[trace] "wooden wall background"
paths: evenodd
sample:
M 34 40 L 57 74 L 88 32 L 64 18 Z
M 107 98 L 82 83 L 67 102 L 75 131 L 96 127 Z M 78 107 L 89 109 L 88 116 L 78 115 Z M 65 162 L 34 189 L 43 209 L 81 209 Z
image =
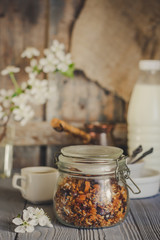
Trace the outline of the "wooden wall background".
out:
M 82 126 L 85 122 L 96 121 L 114 121 L 116 124 L 114 135 L 117 141 L 117 146 L 126 146 L 126 119 L 127 107 L 130 95 L 138 74 L 138 61 L 143 58 L 148 59 L 160 59 L 160 4 L 159 0 L 119 0 L 35 0 L 0 0 L 0 71 L 8 65 L 15 65 L 23 68 L 26 64 L 25 60 L 21 60 L 20 53 L 28 46 L 33 46 L 42 51 L 45 47 L 49 46 L 53 39 L 57 39 L 65 44 L 67 51 L 71 51 L 76 65 L 75 75 L 74 79 L 68 79 L 59 75 L 50 75 L 49 80 L 51 85 L 56 85 L 57 89 L 57 95 L 44 107 L 36 107 L 36 116 L 33 121 L 23 128 L 16 124 L 16 130 L 14 158 L 14 167 L 22 167 L 32 165 L 43 164 L 46 159 L 48 164 L 52 164 L 53 154 L 60 146 L 79 142 L 78 140 L 63 133 L 57 133 L 50 126 L 50 120 L 54 117 L 58 117 L 78 126 Z M 0 76 L 0 88 L 11 88 L 9 78 Z M 18 76 L 18 82 L 26 80 L 25 72 L 21 72 Z

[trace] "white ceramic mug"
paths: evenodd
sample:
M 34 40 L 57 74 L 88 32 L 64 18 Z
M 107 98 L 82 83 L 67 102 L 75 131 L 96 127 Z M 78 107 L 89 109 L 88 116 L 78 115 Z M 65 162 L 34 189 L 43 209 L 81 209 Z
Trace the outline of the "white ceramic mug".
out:
M 12 183 L 13 187 L 20 190 L 23 197 L 27 200 L 33 203 L 41 203 L 51 201 L 53 200 L 54 190 L 55 192 L 56 183 L 58 176 L 58 170 L 54 168 L 42 166 L 37 166 L 39 167 L 30 167 L 22 168 L 21 170 L 21 174 L 14 174 L 12 181 Z M 18 185 L 17 181 L 20 180 L 22 184 Z

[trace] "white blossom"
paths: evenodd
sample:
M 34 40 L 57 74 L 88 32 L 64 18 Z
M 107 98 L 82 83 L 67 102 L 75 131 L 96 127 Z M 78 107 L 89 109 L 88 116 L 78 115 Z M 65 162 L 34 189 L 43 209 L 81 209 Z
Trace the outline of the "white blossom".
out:
M 34 112 L 31 107 L 32 106 L 26 105 L 22 103 L 23 104 L 21 104 L 16 108 L 13 110 L 13 114 L 14 118 L 16 121 L 20 121 L 21 126 L 22 126 L 26 125 L 28 121 L 32 119 L 34 115 Z
M 11 99 L 14 92 L 13 90 L 9 90 L 1 89 L 0 92 L 0 102 L 3 106 L 5 108 L 9 108 L 11 104 Z
M 27 75 L 29 75 L 29 79 L 35 79 L 37 77 L 38 73 L 36 72 L 32 72 Z
M 63 60 L 58 64 L 57 69 L 63 72 L 66 72 L 68 70 L 68 66 L 72 63 L 71 56 L 71 54 L 66 54 L 63 58 Z
M 31 67 L 34 67 L 38 65 L 38 61 L 35 59 L 31 59 L 30 64 Z
M 17 217 L 12 220 L 13 223 L 19 227 L 17 227 L 15 228 L 15 232 L 19 233 L 32 232 L 34 231 L 34 227 L 38 225 L 42 226 L 53 227 L 53 226 L 50 220 L 42 208 L 41 209 L 37 208 L 29 207 L 28 208 L 23 210 L 23 218 Z
M 42 67 L 44 72 L 44 73 L 48 73 L 53 72 L 56 70 L 56 66 L 52 63 L 51 62 L 47 62 L 47 64 Z
M 47 62 L 51 63 L 56 66 L 60 61 L 59 60 L 56 56 L 55 54 L 51 53 L 52 54 L 48 54 L 47 58 Z
M 53 226 L 50 221 L 48 217 L 45 213 L 43 209 L 41 207 L 40 209 L 38 208 L 28 207 L 27 210 L 29 214 L 30 218 L 32 218 L 33 222 L 39 224 L 40 226 L 44 226 L 53 227 Z
M 59 59 L 59 63 L 60 62 L 65 60 L 65 53 L 62 51 L 57 52 L 55 53 L 56 57 Z
M 39 62 L 40 65 L 42 69 L 45 73 L 53 72 L 57 70 L 62 71 L 60 72 L 65 73 L 68 69 L 70 64 L 72 64 L 71 55 L 70 53 L 66 54 L 65 53 L 65 49 L 64 44 L 59 43 L 57 40 L 54 40 L 53 43 L 50 48 L 44 49 L 44 52 L 45 58 L 41 58 Z
M 41 216 L 39 219 L 39 225 L 42 226 L 53 227 L 53 226 L 48 217 L 49 216 L 43 215 L 45 216 Z
M 57 58 L 56 58 L 54 54 L 50 53 L 51 54 L 48 54 L 46 58 L 41 58 L 39 64 L 40 62 L 40 67 L 42 68 L 45 73 L 54 72 L 56 70 L 57 66 L 57 65 L 59 62 Z
M 24 224 L 26 225 L 22 225 L 15 228 L 15 232 L 18 233 L 22 233 L 29 232 L 30 233 L 34 231 L 34 227 L 32 226 L 28 223 Z
M 16 225 L 20 225 L 23 224 L 23 220 L 19 217 L 15 218 L 11 221 Z
M 15 225 L 19 226 L 15 228 L 15 232 L 19 233 L 32 232 L 34 231 L 34 226 L 35 226 L 31 220 L 30 220 L 29 216 L 24 213 L 23 214 L 23 219 L 22 219 L 19 217 L 13 219 L 12 221 Z
M 69 52 L 68 54 L 66 54 L 64 61 L 66 63 L 69 65 L 72 64 L 71 55 Z
M 13 84 L 15 88 L 14 90 L 10 90 L 0 89 L 0 123 L 4 123 L 7 122 L 9 116 L 12 114 L 14 119 L 20 122 L 21 125 L 25 125 L 34 115 L 34 112 L 32 108 L 32 104 L 44 104 L 50 99 L 54 102 L 56 101 L 58 92 L 56 87 L 50 87 L 47 80 L 45 79 L 40 80 L 38 76 L 41 72 L 46 73 L 53 73 L 59 70 L 62 74 L 68 71 L 69 66 L 72 62 L 70 54 L 65 54 L 65 48 L 64 44 L 60 43 L 56 40 L 54 40 L 50 48 L 44 49 L 44 57 L 39 59 L 33 57 L 37 57 L 41 54 L 36 48 L 32 47 L 28 47 L 21 55 L 22 57 L 26 57 L 30 59 L 30 64 L 25 69 L 29 77 L 28 81 L 23 82 L 19 84 L 18 83 L 13 73 L 18 73 L 20 70 L 20 68 L 13 66 L 9 66 L 0 72 L 3 76 L 9 74 Z M 45 215 L 41 220 L 41 224 L 44 224 L 47 219 Z M 19 226 L 19 230 L 23 231 L 25 230 L 23 226 Z M 70 75 L 73 74 L 69 72 L 66 74 Z M 24 215 L 29 213 L 25 212 Z M 44 75 L 40 75 L 41 78 Z
M 67 71 L 69 66 L 72 62 L 71 58 L 71 54 L 65 54 L 64 48 L 64 44 L 59 43 L 57 40 L 54 40 L 52 45 L 49 49 L 45 49 L 44 52 L 45 58 L 41 58 L 40 61 L 40 65 L 45 73 L 53 72 L 56 70 L 58 70 L 62 72 L 66 72 Z
M 21 56 L 22 58 L 26 57 L 30 59 L 31 58 L 35 56 L 36 56 L 36 57 L 40 55 L 40 54 L 39 50 L 33 47 L 28 47 L 22 52 Z
M 51 46 L 51 50 L 56 53 L 56 52 L 63 51 L 65 48 L 64 44 L 58 42 L 58 40 L 53 40 L 53 42 Z
M 68 65 L 66 63 L 62 62 L 63 63 L 58 64 L 57 68 L 59 68 L 57 69 L 63 72 L 66 72 L 68 69 Z
M 21 93 L 21 94 L 12 98 L 12 102 L 16 105 L 14 106 L 19 106 L 19 104 L 24 104 L 24 105 L 30 100 L 30 96 L 29 95 L 25 93 Z
M 27 82 L 22 82 L 21 87 L 22 90 L 25 90 L 27 87 Z
M 41 66 L 36 59 L 32 59 L 30 62 L 30 66 L 25 67 L 25 71 L 29 74 L 33 74 L 34 76 L 38 75 L 38 70 L 41 70 L 42 69 Z
M 45 50 L 43 51 L 45 56 L 49 56 L 47 55 L 51 54 L 52 51 L 48 48 L 45 48 L 47 49 L 43 49 Z
M 34 103 L 37 104 L 44 104 L 48 99 L 48 91 L 49 93 L 48 81 L 44 79 L 45 80 L 31 79 L 27 82 L 31 83 L 32 87 L 28 93 L 30 93 L 30 94 L 32 98 L 32 102 L 34 99 Z
M 18 73 L 20 70 L 20 68 L 13 66 L 8 66 L 3 70 L 1 71 L 1 75 L 6 75 L 10 73 Z

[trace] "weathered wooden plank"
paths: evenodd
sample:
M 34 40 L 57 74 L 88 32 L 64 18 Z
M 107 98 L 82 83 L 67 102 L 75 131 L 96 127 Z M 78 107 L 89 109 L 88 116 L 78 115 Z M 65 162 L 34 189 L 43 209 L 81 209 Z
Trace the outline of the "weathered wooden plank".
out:
M 83 5 L 84 0 L 73 0 L 75 1 L 69 0 L 58 0 L 60 1 L 54 0 L 49 0 L 49 6 L 50 4 L 49 13 L 49 23 L 50 21 L 49 28 L 49 36 L 48 40 L 50 44 L 51 43 L 53 39 L 57 39 L 65 44 L 67 50 L 69 50 L 70 44 L 70 37 L 74 23 Z
M 104 122 L 106 121 L 111 122 L 109 121 L 116 122 L 125 122 L 124 111 L 125 113 L 125 103 L 122 99 L 117 97 L 110 93 L 105 91 L 101 88 L 95 83 L 86 78 L 82 72 L 76 71 L 74 79 L 67 79 L 58 75 L 50 76 L 50 85 L 57 88 L 58 93 L 56 97 L 55 94 L 48 103 L 47 106 L 47 119 L 50 120 L 54 117 L 59 117 L 62 119 L 69 121 L 85 121 L 83 122 L 98 121 Z
M 160 227 L 159 229 L 160 223 L 159 213 L 160 203 L 160 195 L 158 195 L 153 198 L 149 198 L 131 201 L 131 209 L 132 215 L 136 221 L 139 229 L 139 233 L 142 237 L 143 235 L 142 239 L 151 240 L 159 240 L 160 238 Z M 143 221 L 141 221 L 142 217 L 143 214 Z M 147 227 L 147 228 L 145 227 L 146 225 Z M 153 203 L 154 200 L 154 205 Z
M 46 239 L 49 240 L 53 239 L 60 240 L 123 240 L 142 240 L 144 239 L 149 240 L 151 239 L 156 240 L 160 240 L 159 217 L 160 199 L 160 195 L 150 198 L 135 200 L 130 200 L 130 206 L 131 208 L 125 221 L 119 225 L 111 228 L 97 229 L 83 229 L 79 230 L 75 228 L 66 227 L 61 224 L 56 220 L 53 212 L 53 208 L 52 204 L 34 205 L 28 202 L 25 206 L 25 201 L 22 197 L 19 191 L 12 188 L 11 183 L 11 179 L 0 179 L 0 240 L 42 240 Z M 50 218 L 53 224 L 53 228 L 41 227 L 36 227 L 34 232 L 30 233 L 20 234 L 16 235 L 14 232 L 15 225 L 11 223 L 13 217 L 17 216 L 17 214 L 22 213 L 22 210 L 28 206 L 43 208 Z
M 45 18 L 47 9 L 46 8 L 46 1 L 41 0 L 39 1 L 34 0 L 24 1 L 26 0 L 20 1 L 15 0 L 10 2 L 2 0 L 0 4 L 1 8 L 0 21 L 0 55 L 1 61 L 0 66 L 0 70 L 4 68 L 8 65 L 17 65 L 23 69 L 27 62 L 21 58 L 21 54 L 24 49 L 29 46 L 33 46 L 37 48 L 41 51 L 44 47 L 45 41 L 45 37 L 46 31 L 45 33 L 46 22 Z M 11 86 L 9 80 L 5 77 L 1 77 L 1 87 L 7 87 Z M 27 78 L 23 70 L 18 76 L 18 81 L 21 82 Z
M 54 0 L 44 1 L 28 0 L 18 1 L 14 0 L 9 5 L 7 1 L 0 1 L 0 56 L 2 60 L 0 64 L 0 70 L 9 64 L 15 64 L 22 68 L 28 63 L 20 58 L 20 54 L 25 47 L 29 46 L 34 46 L 41 50 L 55 38 L 65 43 L 67 51 L 71 45 L 71 36 L 73 27 L 77 19 L 85 1 L 78 0 L 74 1 L 70 0 L 62 0 L 58 1 Z M 125 102 L 101 88 L 89 79 L 81 72 L 77 71 L 74 79 L 68 79 L 64 77 L 55 76 L 55 80 L 50 78 L 50 83 L 57 86 L 58 98 L 53 97 L 47 106 L 47 120 L 49 121 L 54 117 L 59 117 L 64 120 L 81 122 L 92 121 L 106 121 L 125 122 L 124 111 L 125 113 Z M 30 123 L 24 128 L 16 130 L 15 146 L 48 145 L 68 145 L 82 143 L 79 140 L 63 133 L 57 133 L 42 124 L 38 122 L 34 124 Z M 42 154 L 38 148 L 23 148 L 16 148 L 15 155 L 15 166 L 18 167 L 18 162 L 21 166 L 27 166 L 31 164 L 38 164 Z M 35 121 L 40 121 L 44 115 L 43 107 L 35 107 L 36 113 Z M 117 144 L 122 147 L 127 133 L 125 131 L 117 136 Z M 0 79 L 0 87 L 10 88 L 10 80 L 4 77 Z M 26 78 L 23 71 L 17 76 L 20 83 Z M 50 160 L 54 151 L 51 146 Z
M 50 124 L 50 122 L 45 121 L 43 122 L 29 122 L 26 126 L 22 127 L 18 124 L 16 124 L 16 135 L 14 141 L 14 145 L 17 146 L 24 146 L 31 145 L 29 146 L 40 145 L 63 145 L 78 144 L 82 144 L 82 141 L 75 137 L 71 136 L 71 135 L 64 132 L 58 132 L 53 129 Z M 121 144 L 125 142 L 126 136 L 127 131 L 126 124 L 121 123 L 117 123 L 113 132 L 113 134 L 117 140 L 118 143 Z M 67 122 L 72 125 L 82 129 L 84 129 L 84 124 L 81 122 Z
M 54 117 L 58 117 L 64 120 L 71 121 L 107 121 L 124 122 L 125 102 L 120 98 L 111 94 L 103 89 L 92 81 L 94 79 L 89 79 L 80 71 L 76 71 L 74 79 L 68 79 L 59 75 L 50 75 L 49 77 L 50 85 L 56 87 L 58 92 L 57 96 L 53 96 L 47 105 L 47 119 L 50 120 Z M 60 1 L 50 0 L 50 6 L 49 17 L 50 21 L 49 32 L 49 38 L 48 36 L 49 43 L 55 38 L 65 43 L 66 49 L 68 52 L 72 45 L 71 38 L 73 29 L 82 10 L 84 6 L 85 1 L 78 1 L 80 0 L 73 1 L 69 0 L 69 1 L 62 0 Z
M 60 240 L 64 239 L 69 240 L 79 240 L 79 231 L 78 229 L 70 228 L 63 226 L 59 223 L 57 221 L 55 218 L 55 216 L 53 213 L 53 205 L 32 205 L 29 203 L 28 202 L 27 206 L 33 206 L 41 208 L 42 207 L 46 213 L 47 213 L 51 220 L 53 224 L 53 228 L 41 227 L 36 227 L 34 232 L 29 234 L 27 232 L 24 236 L 24 234 L 18 234 L 18 236 L 17 240 L 40 240 L 49 239 L 47 240 L 53 239 Z
M 53 223 L 53 228 L 51 229 L 46 228 L 36 227 L 36 229 L 33 233 L 24 235 L 20 234 L 18 236 L 19 240 L 24 239 L 22 240 L 31 239 L 41 239 L 39 240 L 48 239 L 52 239 L 63 240 L 64 238 L 70 240 L 123 240 L 127 239 L 134 240 L 153 239 L 158 240 L 160 235 L 159 226 L 158 222 L 159 217 L 157 209 L 159 208 L 160 203 L 159 196 L 155 196 L 157 197 L 147 199 L 137 200 L 131 200 L 131 209 L 125 221 L 119 225 L 111 228 L 95 229 L 81 229 L 79 230 L 75 228 L 69 228 L 57 222 L 53 213 L 52 205 L 43 205 L 43 209 L 47 212 Z M 152 216 L 154 224 L 149 220 Z M 151 205 L 151 209 L 147 207 L 148 203 L 150 207 Z M 41 207 L 40 204 L 36 206 Z M 134 216 L 138 214 L 137 218 Z M 28 206 L 30 205 L 28 202 Z
M 64 42 L 67 48 L 70 46 L 70 36 L 74 23 L 83 4 L 83 1 L 78 0 L 74 1 L 64 1 L 66 0 L 56 1 L 51 0 L 48 7 L 47 1 L 24 1 L 18 2 L 13 0 L 11 4 L 7 4 L 6 1 L 1 1 L 0 32 L 1 30 L 0 39 L 1 45 L 0 56 L 2 61 L 0 66 L 4 67 L 8 64 L 18 64 L 18 66 L 23 67 L 27 63 L 21 60 L 20 55 L 21 52 L 26 46 L 31 45 L 36 47 L 42 50 L 45 44 L 46 34 L 45 28 L 49 20 L 49 42 L 55 37 Z M 76 73 L 75 79 L 71 80 L 64 78 L 54 80 L 58 90 L 59 98 L 55 101 L 54 96 L 48 105 L 47 110 L 47 119 L 49 120 L 54 116 L 71 121 L 81 121 L 88 120 L 86 121 L 100 120 L 102 121 L 107 120 L 124 121 L 123 113 L 124 105 L 120 99 L 114 106 L 115 99 L 114 96 L 108 95 L 95 84 L 91 82 L 82 74 Z M 42 119 L 43 109 L 38 107 L 36 111 L 36 120 Z M 1 87 L 5 86 L 9 87 L 9 81 L 5 77 L 0 80 Z M 20 81 L 26 78 L 22 72 L 19 76 Z M 30 138 L 31 142 L 21 143 L 25 145 L 33 143 L 33 139 Z M 28 127 L 28 131 L 24 132 L 24 135 L 28 135 L 28 132 L 32 130 Z M 116 111 L 116 105 L 119 104 L 118 111 Z M 39 144 L 45 144 L 41 138 L 42 142 Z M 49 17 L 47 14 L 49 8 Z M 8 28 L 4 28 L 3 26 L 8 26 Z M 45 18 L 46 15 L 48 19 Z
M 13 189 L 11 183 L 11 179 L 0 179 L 0 240 L 13 240 L 15 239 L 16 233 L 14 233 L 14 226 L 12 223 L 12 219 L 18 215 L 19 213 L 21 214 L 24 207 L 24 202 L 19 192 Z
M 41 0 L 39 1 L 17 1 L 15 0 L 10 3 L 3 0 L 1 3 L 2 10 L 0 20 L 0 56 L 1 60 L 0 67 L 0 71 L 8 65 L 15 65 L 21 68 L 21 72 L 15 75 L 19 84 L 24 81 L 28 79 L 28 75 L 25 73 L 24 68 L 30 63 L 25 59 L 21 59 L 21 54 L 27 46 L 32 46 L 38 48 L 42 52 L 45 46 L 46 25 L 46 21 L 45 16 L 46 16 L 47 6 L 46 1 Z M 11 81 L 8 76 L 0 76 L 0 87 L 8 89 L 9 88 L 13 88 Z M 42 106 L 35 106 L 36 115 L 36 119 L 42 119 L 43 111 Z
M 81 12 L 79 17 L 76 22 L 73 29 L 71 51 L 75 61 L 77 69 L 83 70 L 87 77 L 97 82 L 107 90 L 111 91 L 122 97 L 125 101 L 129 100 L 130 95 L 139 73 L 138 66 L 138 61 L 141 59 L 159 59 L 160 49 L 160 31 L 159 14 L 160 4 L 159 0 L 148 1 L 144 0 L 137 0 L 133 2 L 132 0 L 117 0 L 113 1 L 107 0 L 86 0 L 84 7 Z
M 41 150 L 39 146 L 30 146 L 26 145 L 28 146 L 17 146 L 13 148 L 13 169 L 18 169 L 26 167 L 33 166 L 43 165 L 46 163 L 41 164 L 40 159 L 41 161 Z
M 33 0 L 29 0 L 17 1 L 18 0 L 8 1 L 2 0 L 0 3 L 0 60 L 1 58 L 0 67 L 0 71 L 8 65 L 15 65 L 21 68 L 21 72 L 15 75 L 19 84 L 23 81 L 28 79 L 27 75 L 24 71 L 24 67 L 30 63 L 26 59 L 22 59 L 20 55 L 26 47 L 31 46 L 38 48 L 41 52 L 46 46 L 46 31 L 48 22 L 46 17 L 48 9 L 47 1 L 40 0 L 40 1 Z M 27 148 L 24 149 L 20 148 L 14 153 L 15 161 L 14 161 L 16 168 L 18 163 L 20 167 L 23 166 L 27 166 L 31 164 L 38 164 L 40 156 L 40 149 L 36 148 Z M 7 88 L 5 89 L 13 88 L 12 84 L 8 76 L 0 76 L 0 88 Z M 43 119 L 43 110 L 42 106 L 35 106 L 34 109 L 36 113 L 34 119 L 39 120 Z M 30 131 L 27 128 L 26 131 Z M 30 145 L 29 141 L 27 145 Z M 30 156 L 30 159 L 27 157 Z

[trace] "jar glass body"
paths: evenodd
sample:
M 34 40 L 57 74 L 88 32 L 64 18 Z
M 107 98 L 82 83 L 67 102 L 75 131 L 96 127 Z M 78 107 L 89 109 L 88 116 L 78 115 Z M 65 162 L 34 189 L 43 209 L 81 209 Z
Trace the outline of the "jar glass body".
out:
M 152 71 L 154 70 L 144 70 L 146 71 L 141 71 L 138 80 L 135 85 L 132 92 L 128 108 L 127 120 L 128 126 L 128 151 L 130 156 L 134 149 L 141 145 L 142 145 L 144 151 L 146 151 L 153 146 L 154 149 L 153 154 L 145 158 L 145 162 L 146 166 L 157 170 L 157 167 L 160 171 L 159 159 L 160 155 L 160 114 L 160 70 Z
M 64 173 L 61 172 L 59 178 L 57 186 L 57 190 L 54 199 L 54 210 L 56 214 L 57 219 L 63 224 L 68 226 L 82 228 L 95 228 L 110 227 L 122 222 L 125 218 L 128 211 L 128 192 L 126 188 L 123 183 L 117 182 L 113 175 L 103 176 L 74 176 L 70 174 Z
M 91 163 L 89 157 L 86 162 L 82 164 L 78 161 L 73 165 L 72 163 L 72 168 L 68 167 L 68 171 L 60 171 L 59 178 L 57 182 L 57 186 L 54 197 L 54 211 L 57 218 L 62 224 L 73 227 L 80 228 L 97 228 L 110 227 L 120 223 L 124 220 L 127 214 L 128 210 L 128 190 L 124 182 L 118 181 L 115 176 L 115 169 L 111 168 L 105 173 L 101 174 L 97 167 L 97 163 Z M 70 162 L 70 158 L 68 158 L 68 164 Z M 104 166 L 101 167 L 104 169 Z

